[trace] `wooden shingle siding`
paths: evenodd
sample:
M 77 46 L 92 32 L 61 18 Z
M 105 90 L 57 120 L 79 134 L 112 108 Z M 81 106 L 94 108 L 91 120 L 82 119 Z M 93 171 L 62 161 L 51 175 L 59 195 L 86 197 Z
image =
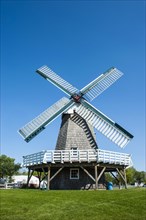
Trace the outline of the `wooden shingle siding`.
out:
M 70 150 L 75 147 L 79 148 L 78 149 L 78 150 L 93 149 L 97 148 L 97 145 L 95 141 L 95 137 L 93 128 L 87 124 L 85 120 L 77 115 L 67 114 L 63 114 L 62 123 L 60 129 L 56 146 L 56 150 Z M 76 119 L 75 117 L 76 115 Z
M 51 181 L 50 185 L 50 189 L 54 190 L 57 189 L 63 190 L 65 189 L 67 190 L 72 189 L 94 189 L 95 187 L 95 182 L 79 167 L 75 167 L 79 169 L 79 179 L 70 179 L 70 169 L 75 168 L 73 167 L 64 167 L 64 169 Z M 86 168 L 90 174 L 94 177 L 95 173 L 94 168 Z M 103 185 L 105 181 L 104 175 L 102 175 L 101 180 L 100 178 L 99 184 L 101 184 Z M 53 168 L 51 172 L 51 176 L 52 175 L 57 171 L 57 168 L 55 169 Z

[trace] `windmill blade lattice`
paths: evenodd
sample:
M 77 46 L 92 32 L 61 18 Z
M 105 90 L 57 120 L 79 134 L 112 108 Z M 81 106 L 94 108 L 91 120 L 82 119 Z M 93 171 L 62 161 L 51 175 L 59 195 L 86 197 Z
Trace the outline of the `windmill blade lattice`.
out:
M 110 86 L 123 75 L 123 73 L 117 69 L 115 68 L 110 68 L 110 69 L 106 71 L 106 72 L 102 74 L 86 86 L 82 89 L 80 90 L 81 94 L 85 95 L 85 99 L 86 98 L 90 101 L 91 101 L 99 95 L 104 91 Z
M 31 121 L 19 130 L 19 133 L 22 135 L 26 142 L 28 142 L 33 138 L 39 133 L 46 128 L 44 127 L 46 126 L 55 119 L 61 114 L 75 104 L 74 103 L 72 100 L 71 100 L 65 97 L 64 97 L 61 99 L 53 105 L 40 114 L 40 115 Z
M 123 128 L 109 118 L 100 111 L 86 101 L 82 99 L 82 103 L 76 108 L 76 112 L 87 121 L 100 132 L 120 147 L 123 148 L 125 147 L 133 136 Z
M 42 66 L 41 68 L 37 69 L 37 71 L 36 72 L 40 74 L 42 76 L 47 80 L 56 86 L 68 95 L 70 96 L 74 94 L 74 93 L 78 93 L 79 91 L 79 90 L 66 81 L 56 74 L 56 73 L 46 66 Z

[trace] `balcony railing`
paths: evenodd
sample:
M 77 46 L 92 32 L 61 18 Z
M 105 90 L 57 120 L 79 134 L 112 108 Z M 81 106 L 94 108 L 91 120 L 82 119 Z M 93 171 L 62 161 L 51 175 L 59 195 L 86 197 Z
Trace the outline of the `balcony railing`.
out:
M 89 163 L 92 162 L 103 163 L 116 164 L 128 166 L 132 166 L 132 162 L 130 154 L 121 153 L 110 151 L 103 150 L 97 149 L 99 150 L 52 150 L 42 151 L 34 154 L 28 155 L 23 157 L 23 161 L 22 166 L 25 167 L 26 167 L 39 164 L 56 163 L 77 163 L 75 162 L 81 163 L 85 162 Z

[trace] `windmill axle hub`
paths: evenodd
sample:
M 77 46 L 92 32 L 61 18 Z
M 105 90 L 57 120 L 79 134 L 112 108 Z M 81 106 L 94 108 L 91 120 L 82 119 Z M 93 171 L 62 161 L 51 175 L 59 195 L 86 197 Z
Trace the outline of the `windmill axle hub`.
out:
M 82 97 L 82 96 L 78 94 L 74 94 L 72 97 L 73 99 L 76 103 L 80 103 L 80 101 Z

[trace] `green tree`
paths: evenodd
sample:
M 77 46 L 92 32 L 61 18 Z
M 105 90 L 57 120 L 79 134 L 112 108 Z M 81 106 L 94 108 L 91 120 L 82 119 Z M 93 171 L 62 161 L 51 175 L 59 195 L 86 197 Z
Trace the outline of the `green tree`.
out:
M 137 182 L 139 184 L 143 182 L 146 182 L 146 172 L 142 171 L 136 171 L 134 177 L 135 182 Z
M 18 163 L 16 164 L 14 163 L 15 159 L 13 158 L 8 157 L 5 155 L 1 155 L 0 158 L 0 178 L 9 178 L 10 183 L 12 181 L 12 177 L 13 175 L 18 173 L 18 171 L 20 168 L 20 164 Z
M 132 184 L 135 182 L 135 178 L 134 177 L 136 172 L 137 172 L 135 168 L 133 167 L 131 167 L 126 170 L 127 183 Z
M 130 184 L 134 184 L 136 182 L 139 184 L 143 182 L 145 183 L 146 181 L 146 172 L 142 171 L 138 171 L 133 167 L 129 167 L 131 168 L 126 169 L 126 173 L 127 183 Z M 119 175 L 118 173 L 117 178 L 121 181 L 119 182 L 123 182 L 122 178 L 119 176 Z

